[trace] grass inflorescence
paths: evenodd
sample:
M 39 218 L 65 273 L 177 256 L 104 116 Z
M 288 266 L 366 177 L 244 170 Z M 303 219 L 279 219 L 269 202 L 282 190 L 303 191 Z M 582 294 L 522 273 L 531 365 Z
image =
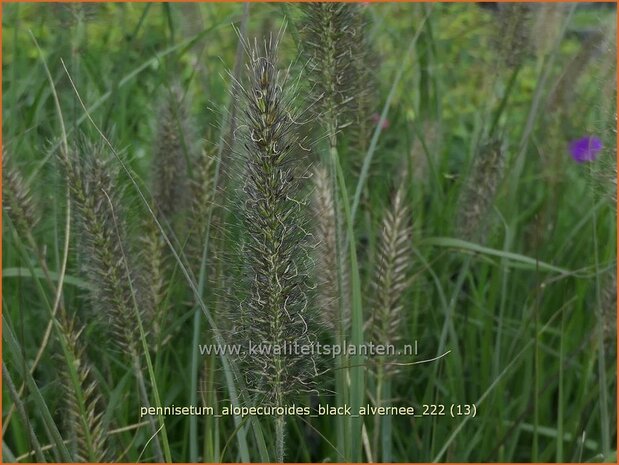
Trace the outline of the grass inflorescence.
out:
M 464 239 L 483 243 L 486 237 L 491 218 L 492 208 L 498 188 L 502 179 L 505 162 L 505 149 L 501 140 L 489 142 L 480 147 L 475 155 L 469 174 L 465 181 L 460 199 L 457 224 L 459 236 Z
M 69 365 L 61 365 L 62 382 L 65 393 L 66 410 L 67 416 L 66 421 L 74 439 L 73 447 L 76 461 L 98 463 L 107 461 L 109 456 L 108 437 L 109 432 L 103 421 L 103 409 L 102 400 L 97 380 L 93 377 L 92 368 L 80 339 L 84 328 L 78 328 L 75 318 L 70 319 L 63 315 L 59 323 L 63 349 L 70 353 L 66 358 L 71 361 Z
M 3 462 L 195 462 L 610 462 L 616 458 L 616 28 L 614 12 L 608 4 L 377 4 L 320 2 L 299 4 L 85 5 L 8 4 L 3 7 L 3 384 L 7 393 L 3 414 Z
M 403 297 L 410 282 L 410 270 L 412 259 L 411 238 L 412 234 L 411 219 L 411 214 L 405 202 L 404 191 L 400 187 L 393 197 L 392 205 L 385 213 L 378 245 L 377 262 L 374 280 L 374 300 L 372 316 L 370 322 L 373 338 L 378 344 L 396 344 L 402 336 L 400 327 L 403 322 Z M 386 371 L 394 368 L 385 366 Z
M 136 297 L 132 285 L 135 281 L 134 271 L 126 253 L 127 246 L 126 229 L 118 191 L 110 164 L 110 156 L 101 144 L 81 143 L 69 158 L 59 157 L 77 214 L 77 223 L 80 233 L 80 254 L 83 258 L 82 263 L 89 280 L 93 283 L 92 302 L 96 310 L 96 315 L 112 325 L 111 338 L 132 356 L 138 356 L 138 349 L 134 314 Z
M 334 196 L 328 171 L 323 166 L 316 166 L 313 173 L 314 189 L 312 201 L 313 220 L 316 225 L 314 236 L 316 242 L 315 253 L 315 274 L 317 278 L 317 305 L 324 325 L 332 335 L 340 334 L 346 334 L 350 323 L 349 304 L 340 300 L 345 299 L 348 294 L 349 278 L 345 266 L 341 284 L 338 280 L 340 262 L 345 260 L 345 256 L 341 256 L 338 262 L 338 254 L 342 255 L 343 244 L 338 242 Z M 340 311 L 340 306 L 344 311 L 343 315 Z
M 363 53 L 363 38 L 360 30 L 362 26 L 360 6 L 356 4 L 318 2 L 304 5 L 303 12 L 304 17 L 301 26 L 303 37 L 303 44 L 307 62 L 307 77 L 311 83 L 311 90 L 314 100 L 310 106 L 314 108 L 317 116 L 329 120 L 336 131 L 350 124 L 354 118 L 352 114 L 361 78 L 358 72 L 360 67 L 364 66 L 358 52 Z M 365 80 L 364 85 L 370 83 Z
M 269 37 L 262 46 L 255 44 L 249 48 L 248 81 L 242 91 L 247 106 L 244 111 L 245 130 L 243 146 L 245 174 L 243 188 L 244 202 L 242 214 L 246 233 L 243 253 L 247 261 L 249 295 L 240 305 L 237 329 L 241 340 L 267 342 L 278 348 L 296 344 L 310 346 L 313 341 L 316 315 L 312 313 L 308 295 L 307 249 L 309 234 L 305 228 L 303 214 L 307 201 L 300 195 L 301 171 L 294 167 L 294 157 L 301 148 L 294 108 L 291 104 L 287 78 L 279 68 L 277 58 L 279 37 Z M 249 389 L 259 394 L 260 400 L 278 406 L 285 405 L 286 400 L 312 389 L 316 369 L 310 357 L 295 353 L 287 354 L 269 353 L 249 356 L 244 364 Z M 283 461 L 283 431 L 278 418 L 277 459 Z
M 3 193 L 2 191 L 3 209 L 11 220 L 18 232 L 25 236 L 32 234 L 35 227 L 38 221 L 30 191 L 22 174 L 18 168 L 13 165 L 12 159 L 7 150 L 3 150 L 2 155 Z

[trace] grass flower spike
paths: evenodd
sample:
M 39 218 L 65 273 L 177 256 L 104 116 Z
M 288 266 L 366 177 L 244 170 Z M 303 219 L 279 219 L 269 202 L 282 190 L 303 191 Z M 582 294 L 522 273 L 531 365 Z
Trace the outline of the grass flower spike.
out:
M 189 128 L 187 110 L 182 100 L 182 95 L 178 89 L 172 89 L 169 95 L 162 105 L 157 115 L 158 121 L 156 132 L 156 141 L 153 153 L 153 199 L 157 212 L 168 220 L 183 207 L 186 202 L 188 192 L 187 159 L 188 155 L 186 152 L 190 146 L 188 135 Z
M 617 92 L 616 4 L 610 3 L 469 2 L 465 3 L 311 1 L 297 4 L 249 2 L 59 4 L 4 2 L 3 7 L 3 184 L 2 312 L 4 401 L 2 459 L 7 463 L 99 462 L 150 463 L 468 463 L 611 462 L 616 460 Z
M 80 142 L 70 157 L 58 157 L 64 169 L 72 200 L 75 206 L 81 235 L 81 247 L 82 263 L 88 278 L 92 285 L 92 305 L 99 315 L 110 323 L 110 335 L 120 349 L 126 354 L 139 385 L 142 402 L 148 404 L 148 396 L 142 371 L 141 348 L 137 331 L 144 304 L 147 300 L 141 287 L 137 286 L 138 279 L 129 255 L 126 227 L 115 178 L 106 149 L 102 145 L 88 142 Z M 162 460 L 161 446 L 156 436 L 153 445 L 157 457 Z M 155 429 L 151 416 L 151 429 Z
M 476 155 L 470 172 L 463 188 L 458 209 L 457 228 L 460 236 L 466 240 L 484 242 L 486 235 L 486 223 L 498 189 L 499 184 L 502 178 L 505 159 L 504 150 L 500 141 L 494 141 L 486 144 L 479 149 Z
M 70 353 L 67 359 L 71 361 L 70 365 L 63 364 L 61 372 L 65 394 L 67 421 L 75 439 L 75 452 L 77 461 L 97 463 L 105 462 L 109 452 L 107 445 L 108 439 L 108 432 L 103 421 L 102 399 L 99 393 L 98 385 L 91 372 L 93 368 L 86 357 L 85 350 L 81 343 L 80 338 L 83 329 L 76 328 L 76 321 L 63 315 L 60 322 L 61 333 L 63 340 L 63 349 Z
M 515 68 L 521 66 L 527 55 L 531 49 L 530 25 L 531 13 L 531 7 L 526 3 L 499 3 L 498 17 L 496 23 L 496 35 L 495 39 L 499 58 L 508 68 Z
M 391 207 L 386 213 L 384 218 L 379 242 L 377 266 L 374 280 L 375 296 L 374 309 L 371 323 L 373 338 L 377 344 L 394 344 L 399 340 L 400 328 L 403 313 L 402 298 L 410 279 L 408 271 L 410 267 L 412 257 L 411 240 L 412 229 L 410 211 L 406 205 L 402 188 L 396 191 Z M 384 369 L 389 370 L 388 365 Z
M 338 332 L 343 334 L 350 323 L 349 306 L 345 303 L 341 307 L 345 313 L 340 316 L 340 298 L 347 295 L 348 282 L 347 275 L 344 276 L 344 282 L 340 284 L 338 277 L 338 265 L 337 256 L 342 250 L 343 245 L 337 243 L 335 210 L 332 187 L 327 170 L 323 167 L 316 167 L 313 174 L 314 190 L 312 202 L 313 218 L 316 223 L 315 236 L 317 242 L 316 253 L 316 269 L 318 273 L 318 305 L 323 323 L 334 335 Z
M 133 294 L 131 286 L 135 278 L 131 273 L 125 250 L 127 243 L 125 238 L 126 228 L 123 223 L 118 194 L 104 148 L 100 145 L 82 143 L 78 152 L 74 152 L 70 159 L 59 158 L 63 164 L 67 181 L 77 212 L 82 241 L 81 252 L 86 273 L 93 286 L 93 302 L 99 314 L 110 321 L 114 328 L 113 334 L 120 347 L 132 354 L 137 354 Z
M 328 126 L 333 125 L 332 130 L 336 131 L 350 124 L 352 120 L 351 112 L 356 92 L 355 70 L 359 67 L 359 61 L 355 59 L 355 51 L 359 46 L 359 36 L 357 32 L 359 25 L 360 6 L 356 4 L 318 2 L 303 5 L 304 19 L 301 28 L 304 37 L 305 51 L 308 62 L 308 76 L 311 82 L 315 102 L 314 106 L 319 117 L 324 118 Z
M 2 190 L 3 208 L 11 220 L 20 235 L 28 236 L 36 225 L 38 220 L 34 212 L 34 207 L 30 193 L 21 172 L 12 164 L 10 156 L 6 150 L 2 151 L 2 169 L 3 179 Z
M 386 211 L 381 230 L 378 249 L 378 260 L 373 282 L 375 295 L 373 313 L 370 320 L 371 333 L 374 343 L 385 346 L 397 344 L 401 337 L 401 326 L 405 312 L 403 298 L 405 292 L 410 282 L 409 272 L 412 259 L 411 237 L 412 231 L 410 213 L 405 201 L 403 188 L 399 188 L 396 192 L 390 209 Z M 391 395 L 391 377 L 397 371 L 396 367 L 388 357 L 378 355 L 375 360 L 376 388 L 374 398 L 377 406 L 381 406 Z M 391 431 L 391 418 L 377 415 L 374 432 L 374 450 L 381 450 L 382 461 L 391 462 L 391 447 L 383 442 L 379 448 L 379 435 L 381 431 L 385 434 Z
M 303 224 L 302 214 L 307 202 L 299 193 L 301 179 L 294 165 L 295 150 L 300 150 L 295 134 L 297 117 L 291 105 L 286 78 L 277 66 L 278 39 L 269 38 L 261 52 L 256 44 L 249 51 L 248 82 L 243 91 L 245 102 L 245 127 L 244 160 L 245 168 L 243 220 L 247 236 L 244 254 L 246 258 L 250 284 L 250 295 L 241 305 L 241 328 L 244 333 L 242 340 L 268 344 L 281 348 L 288 344 L 311 345 L 313 341 L 312 323 L 306 294 L 307 280 L 307 254 L 304 249 L 308 236 Z M 298 353 L 282 354 L 272 351 L 264 354 L 252 355 L 248 361 L 248 384 L 264 401 L 282 407 L 288 398 L 310 390 L 316 373 L 311 358 Z M 284 418 L 279 416 L 276 420 L 277 445 L 275 457 L 282 462 L 284 454 Z

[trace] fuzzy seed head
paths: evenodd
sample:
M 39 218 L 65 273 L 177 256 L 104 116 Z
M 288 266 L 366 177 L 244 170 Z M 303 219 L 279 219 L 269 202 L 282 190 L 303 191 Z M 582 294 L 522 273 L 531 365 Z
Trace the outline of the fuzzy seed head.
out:
M 166 319 L 168 307 L 167 297 L 168 293 L 170 276 L 170 259 L 168 246 L 153 218 L 149 215 L 144 225 L 144 234 L 141 240 L 142 246 L 140 262 L 144 264 L 143 283 L 147 293 L 148 302 L 145 308 L 145 318 L 150 324 L 148 332 L 152 339 L 154 347 L 159 347 L 163 339 L 164 329 L 167 323 Z
M 530 5 L 532 19 L 531 32 L 531 40 L 536 52 L 540 56 L 544 56 L 551 52 L 556 45 L 561 33 L 562 27 L 569 8 L 568 4 L 560 3 L 542 3 Z
M 188 192 L 187 161 L 186 151 L 191 149 L 191 141 L 190 126 L 188 120 L 188 113 L 183 101 L 181 92 L 177 89 L 173 89 L 161 106 L 157 116 L 156 140 L 153 152 L 153 171 L 152 175 L 153 183 L 153 201 L 157 214 L 162 216 L 169 220 L 186 204 Z
M 338 284 L 338 249 L 343 261 L 342 245 L 338 246 L 337 242 L 335 208 L 331 180 L 325 167 L 319 166 L 314 169 L 314 191 L 312 201 L 313 219 L 315 223 L 315 238 L 318 244 L 315 250 L 316 256 L 316 262 L 318 294 L 318 306 L 323 324 L 333 333 L 339 331 L 344 333 L 350 322 L 349 305 L 343 305 L 344 315 L 340 315 L 340 292 L 339 285 L 343 286 L 341 296 L 347 295 L 348 279 L 346 272 L 343 278 L 343 282 Z
M 31 196 L 30 191 L 20 171 L 12 164 L 10 154 L 5 150 L 2 151 L 2 173 L 3 177 L 2 190 L 3 208 L 6 213 L 17 230 L 18 234 L 22 236 L 30 235 L 38 222 L 39 215 L 37 212 Z
M 474 159 L 470 174 L 467 178 L 460 197 L 457 220 L 457 230 L 460 237 L 466 240 L 483 243 L 485 241 L 487 221 L 500 183 L 502 179 L 505 159 L 505 154 L 501 141 L 493 141 L 482 146 Z
M 352 93 L 354 97 L 352 104 L 352 122 L 350 130 L 353 143 L 356 150 L 361 154 L 365 154 L 369 146 L 375 125 L 374 116 L 378 100 L 378 84 L 375 72 L 379 67 L 379 56 L 369 38 L 368 27 L 369 22 L 366 8 L 359 7 L 354 17 L 355 37 L 352 49 L 352 65 L 353 69 L 352 76 L 354 80 L 352 84 Z
M 412 232 L 410 211 L 404 202 L 404 194 L 401 187 L 396 193 L 392 202 L 391 208 L 386 211 L 379 240 L 377 266 L 374 281 L 374 290 L 375 294 L 373 315 L 371 320 L 372 336 L 377 344 L 395 344 L 400 338 L 400 329 L 403 311 L 403 296 L 410 282 L 409 272 L 412 258 L 411 240 Z M 392 369 L 388 365 L 384 368 L 388 371 Z
M 124 223 L 119 194 L 105 149 L 100 145 L 83 143 L 68 157 L 59 157 L 64 169 L 72 200 L 74 205 L 80 233 L 82 261 L 86 274 L 93 286 L 92 298 L 94 309 L 112 324 L 117 341 L 121 348 L 132 353 L 136 352 L 134 297 L 140 302 L 140 296 L 134 296 L 131 285 L 136 281 L 127 253 L 126 227 Z
M 250 62 L 247 69 L 249 82 L 242 90 L 245 100 L 245 133 L 244 152 L 245 173 L 242 214 L 246 237 L 243 253 L 246 263 L 249 296 L 241 303 L 237 327 L 242 341 L 282 348 L 288 344 L 310 345 L 314 339 L 306 292 L 307 282 L 307 254 L 305 249 L 308 239 L 302 214 L 307 202 L 299 192 L 300 180 L 295 167 L 293 153 L 297 144 L 294 112 L 287 94 L 287 84 L 277 68 L 277 41 L 270 38 L 261 54 L 256 45 L 250 50 Z M 250 355 L 245 361 L 248 386 L 267 401 L 280 406 L 285 398 L 310 390 L 315 372 L 312 361 L 300 354 L 279 354 L 272 352 L 267 354 Z
M 82 329 L 77 329 L 75 319 L 69 319 L 61 317 L 60 328 L 65 344 L 74 361 L 74 367 L 68 368 L 65 361 L 62 365 L 61 374 L 65 393 L 66 413 L 66 419 L 69 427 L 75 436 L 75 460 L 79 462 L 87 462 L 98 463 L 105 462 L 108 457 L 107 434 L 103 421 L 102 399 L 98 389 L 98 385 L 91 373 L 91 367 L 80 339 Z M 71 371 L 76 374 L 79 387 L 79 394 L 74 390 Z
M 598 192 L 600 196 L 606 199 L 614 210 L 617 205 L 617 161 L 616 134 L 617 114 L 612 119 L 614 124 L 609 124 L 607 128 L 602 128 L 609 143 L 609 146 L 602 149 L 600 156 L 591 169 L 591 178 L 594 190 Z
M 98 17 L 102 10 L 101 5 L 96 3 L 88 3 L 69 2 L 50 5 L 52 13 L 61 26 L 68 28 L 73 27 L 79 24 L 92 21 Z
M 522 64 L 529 53 L 531 48 L 530 41 L 530 30 L 531 6 L 525 3 L 498 3 L 498 16 L 496 22 L 495 41 L 498 55 L 501 62 L 509 68 L 514 68 L 518 67 Z
M 212 215 L 215 201 L 214 196 L 215 172 L 215 158 L 214 153 L 205 148 L 200 152 L 200 156 L 193 161 L 193 166 L 192 170 L 193 176 L 190 187 L 191 191 L 191 216 L 189 220 L 189 230 L 190 234 L 189 245 L 189 255 L 193 263 L 194 273 L 198 276 L 205 243 L 209 217 L 213 220 Z
M 336 131 L 350 124 L 354 117 L 351 112 L 354 108 L 354 100 L 358 90 L 358 83 L 356 73 L 364 60 L 359 56 L 362 51 L 361 31 L 360 6 L 353 3 L 338 3 L 323 2 L 302 4 L 304 16 L 301 29 L 304 38 L 305 52 L 308 63 L 308 76 L 311 82 L 314 101 L 312 107 L 316 109 L 317 114 L 331 124 Z

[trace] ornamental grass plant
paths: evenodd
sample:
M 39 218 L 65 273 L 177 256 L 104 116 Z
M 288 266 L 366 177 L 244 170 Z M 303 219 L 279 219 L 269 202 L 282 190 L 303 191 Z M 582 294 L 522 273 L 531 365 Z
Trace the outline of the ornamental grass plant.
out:
M 3 462 L 612 462 L 616 460 L 616 10 L 610 4 L 344 3 L 125 3 L 86 5 L 7 3 L 2 7 L 2 106 Z

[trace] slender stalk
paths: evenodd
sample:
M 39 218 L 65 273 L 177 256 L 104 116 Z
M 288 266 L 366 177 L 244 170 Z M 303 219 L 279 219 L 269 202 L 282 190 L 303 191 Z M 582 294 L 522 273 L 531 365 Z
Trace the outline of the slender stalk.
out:
M 350 202 L 343 172 L 336 148 L 332 146 L 331 151 L 331 158 L 335 166 L 338 182 L 339 191 L 342 196 L 348 240 L 351 275 L 351 292 L 352 296 L 351 303 L 351 343 L 357 347 L 361 347 L 364 341 L 363 330 L 363 320 L 360 277 L 354 238 L 353 223 L 350 207 Z M 364 401 L 365 385 L 365 369 L 363 356 L 358 353 L 350 357 L 350 371 L 351 375 L 350 384 L 350 396 L 351 408 L 352 412 L 358 412 Z M 351 452 L 350 457 L 353 462 L 360 462 L 362 458 L 362 445 L 361 440 L 362 418 L 357 415 L 351 418 L 350 444 Z
M 564 448 L 563 441 L 564 443 L 564 374 L 565 352 L 565 312 L 562 312 L 561 323 L 559 358 L 559 370 L 558 385 L 557 408 L 557 430 L 556 453 L 555 461 L 559 462 L 563 462 L 564 454 L 563 450 Z
M 329 163 L 333 197 L 333 211 L 335 227 L 336 258 L 339 318 L 340 326 L 345 316 L 344 304 L 345 300 L 343 284 L 343 278 L 345 273 L 342 248 L 343 241 L 341 240 L 342 232 L 341 221 L 339 213 L 340 209 L 339 187 L 337 172 L 337 163 L 339 159 L 337 148 L 337 139 L 334 118 L 329 118 L 330 122 L 328 131 L 329 137 L 329 148 L 330 156 Z M 338 355 L 336 362 L 336 384 L 337 388 L 336 401 L 338 407 L 342 407 L 350 402 L 349 375 L 350 360 L 347 355 Z M 344 455 L 346 461 L 352 460 L 351 449 L 350 419 L 338 415 L 337 429 L 338 443 L 340 450 Z M 336 336 L 341 348 L 346 343 L 346 335 L 342 327 Z
M 46 461 L 42 451 L 41 446 L 32 428 L 32 426 L 29 420 L 23 404 L 12 380 L 12 378 L 6 367 L 5 363 L 2 363 L 2 368 L 3 382 L 8 389 L 19 416 L 28 432 L 30 440 L 32 443 L 37 461 L 44 464 Z
M 387 463 L 392 462 L 393 458 L 392 456 L 393 430 L 392 426 L 394 421 L 390 415 L 381 416 L 382 423 L 380 428 L 381 438 L 381 454 L 382 462 Z M 391 391 L 392 383 L 391 379 L 387 378 L 382 381 L 381 394 L 381 403 L 386 399 L 391 399 Z
M 275 421 L 276 433 L 276 459 L 278 463 L 284 463 L 285 447 L 285 418 L 282 416 L 278 416 Z

